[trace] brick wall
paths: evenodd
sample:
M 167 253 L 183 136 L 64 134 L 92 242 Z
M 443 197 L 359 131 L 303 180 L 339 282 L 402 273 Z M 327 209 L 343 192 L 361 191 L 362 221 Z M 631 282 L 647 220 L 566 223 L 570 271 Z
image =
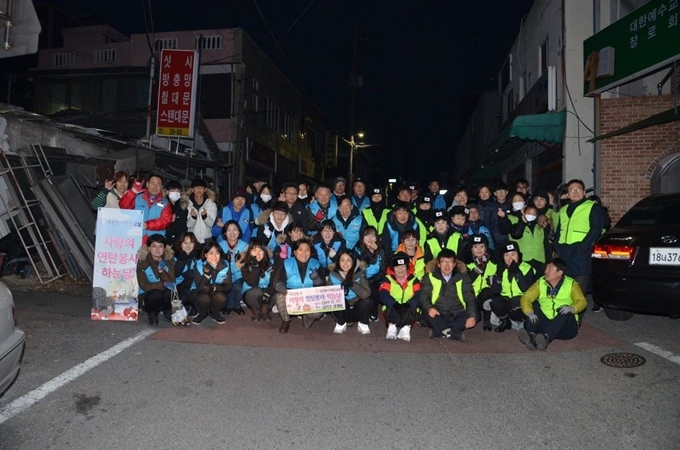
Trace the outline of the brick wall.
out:
M 614 224 L 634 203 L 649 195 L 651 176 L 658 163 L 669 154 L 680 151 L 680 120 L 666 124 L 654 126 L 601 141 L 600 153 L 601 163 L 601 196 L 604 206 L 608 207 Z M 617 98 L 601 100 L 600 133 L 605 134 L 669 109 L 674 106 L 672 95 L 659 96 Z

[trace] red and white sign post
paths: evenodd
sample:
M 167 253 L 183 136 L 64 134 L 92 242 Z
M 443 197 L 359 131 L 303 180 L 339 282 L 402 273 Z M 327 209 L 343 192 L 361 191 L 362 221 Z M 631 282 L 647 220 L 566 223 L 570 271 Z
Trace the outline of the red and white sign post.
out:
M 192 138 L 194 134 L 195 112 L 199 64 L 197 51 L 191 50 L 171 50 L 163 49 L 161 53 L 161 63 L 159 79 L 158 102 L 156 128 L 156 134 L 160 136 L 183 137 Z

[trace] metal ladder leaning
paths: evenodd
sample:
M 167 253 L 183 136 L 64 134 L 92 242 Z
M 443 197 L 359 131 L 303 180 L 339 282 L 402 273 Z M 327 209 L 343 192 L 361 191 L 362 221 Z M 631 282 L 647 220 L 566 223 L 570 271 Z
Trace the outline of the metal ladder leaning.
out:
M 38 164 L 28 164 L 26 156 L 19 156 L 22 165 L 12 166 L 7 154 L 0 148 L 4 167 L 0 169 L 0 178 L 5 180 L 10 198 L 6 198 L 0 190 L 0 200 L 4 207 L 5 212 L 1 216 L 8 215 L 13 229 L 17 234 L 36 275 L 41 284 L 46 284 L 65 275 L 60 272 L 59 267 L 55 261 L 48 245 L 52 243 L 53 251 L 57 251 L 53 241 L 45 239 L 39 225 L 36 221 L 32 208 L 40 208 L 40 201 L 36 199 L 27 199 L 15 171 L 22 170 L 31 186 L 35 185 L 37 181 L 31 172 L 32 168 L 39 168 L 45 177 L 54 175 L 40 143 L 35 143 L 30 146 Z M 42 267 L 46 275 L 41 274 L 37 264 L 42 261 Z M 25 234 L 21 232 L 25 230 Z

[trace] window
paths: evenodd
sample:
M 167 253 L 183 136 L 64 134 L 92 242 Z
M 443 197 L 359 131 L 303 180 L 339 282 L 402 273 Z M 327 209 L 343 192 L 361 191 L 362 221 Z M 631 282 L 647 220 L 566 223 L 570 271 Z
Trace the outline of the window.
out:
M 199 42 L 202 38 L 200 36 L 195 38 L 195 49 L 210 50 L 222 49 L 222 35 L 215 35 L 213 36 L 203 36 L 202 41 L 202 45 L 199 46 Z
M 73 66 L 75 63 L 75 53 L 57 53 L 52 56 L 54 57 L 53 62 L 54 67 L 60 67 Z
M 255 92 L 254 93 L 252 97 L 252 106 L 253 112 L 258 112 L 259 110 L 259 97 L 258 93 L 259 89 L 259 83 L 254 77 L 252 80 L 252 87 Z
M 160 51 L 164 49 L 177 49 L 177 39 L 175 38 L 170 38 L 166 39 L 156 39 L 154 44 L 154 48 L 156 51 Z
M 283 115 L 283 130 L 284 138 L 291 142 L 296 142 L 295 122 L 289 114 L 285 113 Z
M 507 94 L 506 99 L 506 113 L 504 119 L 505 121 L 506 119 L 510 118 L 515 106 L 514 101 L 514 93 L 513 89 L 510 89 Z
M 107 49 L 105 50 L 98 50 L 94 51 L 93 56 L 93 63 L 99 63 L 116 62 L 116 49 Z
M 539 62 L 538 60 L 539 65 L 538 70 L 539 72 L 538 77 L 542 76 L 543 74 L 547 72 L 548 64 L 548 39 L 546 39 L 539 48 Z
M 265 96 L 265 104 L 266 112 L 265 121 L 265 125 L 270 128 L 278 131 L 279 125 L 279 116 L 280 110 L 278 105 L 270 98 Z

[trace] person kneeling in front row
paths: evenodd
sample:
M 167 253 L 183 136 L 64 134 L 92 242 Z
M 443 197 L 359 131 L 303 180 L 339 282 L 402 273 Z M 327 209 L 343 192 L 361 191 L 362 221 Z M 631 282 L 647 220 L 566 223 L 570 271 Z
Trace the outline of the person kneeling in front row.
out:
M 565 275 L 566 269 L 566 262 L 560 258 L 555 258 L 546 265 L 543 276 L 528 289 L 522 296 L 520 300 L 521 309 L 527 317 L 524 324 L 524 329 L 519 330 L 519 339 L 530 350 L 545 350 L 550 342 L 555 339 L 566 340 L 574 338 L 578 333 L 578 314 L 586 308 L 587 302 L 584 294 L 579 284 L 572 278 Z
M 421 284 L 419 280 L 414 276 L 412 267 L 409 263 L 409 258 L 407 254 L 402 252 L 396 252 L 392 258 L 384 280 L 379 289 L 379 301 L 384 307 L 385 321 L 388 327 L 386 339 L 400 339 L 408 342 L 411 338 L 411 328 L 416 319 L 416 313 L 419 303 Z
M 472 328 L 476 325 L 477 307 L 471 282 L 464 262 L 456 262 L 456 253 L 452 250 L 445 248 L 437 255 L 437 267 L 423 278 L 420 300 L 423 312 L 423 319 L 431 329 L 430 337 L 444 337 L 454 340 L 465 342 L 465 336 L 463 330 Z

